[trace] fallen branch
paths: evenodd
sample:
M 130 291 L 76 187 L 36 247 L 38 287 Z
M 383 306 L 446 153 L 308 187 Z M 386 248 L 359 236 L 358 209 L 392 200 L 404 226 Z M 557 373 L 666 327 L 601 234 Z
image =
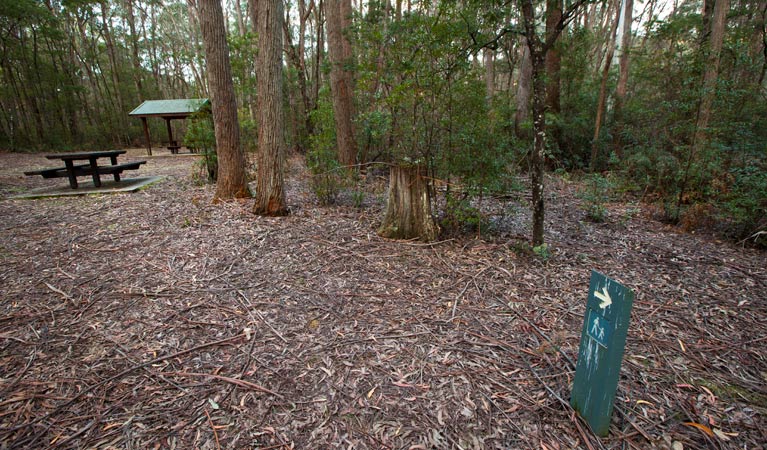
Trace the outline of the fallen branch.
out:
M 241 387 L 247 388 L 271 394 L 282 399 L 285 398 L 281 394 L 251 382 L 235 378 L 212 374 L 186 372 L 164 372 L 167 374 L 180 376 L 203 377 L 208 377 L 216 379 L 240 386 Z

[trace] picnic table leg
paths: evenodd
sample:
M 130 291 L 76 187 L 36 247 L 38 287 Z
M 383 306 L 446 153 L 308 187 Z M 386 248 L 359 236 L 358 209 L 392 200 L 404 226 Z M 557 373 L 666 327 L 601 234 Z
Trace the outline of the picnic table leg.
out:
M 72 160 L 67 159 L 64 160 L 70 186 L 73 189 L 78 189 L 78 184 L 77 179 L 74 172 L 74 166 Z
M 101 187 L 101 183 L 100 176 L 98 172 L 97 158 L 93 157 L 92 156 L 89 160 L 91 168 L 93 182 L 95 187 Z
M 113 174 L 115 183 L 116 182 L 120 182 L 120 173 L 118 172 L 114 172 Z M 111 164 L 114 165 L 112 166 L 117 165 L 117 157 L 115 156 L 111 156 L 110 158 L 111 160 Z

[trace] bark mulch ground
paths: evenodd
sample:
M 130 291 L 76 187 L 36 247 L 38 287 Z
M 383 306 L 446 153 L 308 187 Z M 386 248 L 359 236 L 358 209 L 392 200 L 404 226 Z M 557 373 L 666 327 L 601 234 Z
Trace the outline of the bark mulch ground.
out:
M 212 205 L 213 188 L 192 182 L 194 157 L 159 156 L 141 168 L 140 175 L 166 175 L 166 180 L 138 193 L 35 200 L 0 200 L 0 448 L 207 449 L 369 448 L 373 449 L 480 448 L 592 449 L 613 448 L 764 448 L 767 405 L 767 254 L 703 235 L 685 234 L 653 220 L 636 205 L 609 203 L 606 224 L 586 222 L 572 183 L 551 179 L 548 188 L 547 240 L 552 246 L 546 261 L 523 249 L 531 223 L 525 196 L 495 202 L 492 231 L 481 238 L 462 236 L 430 244 L 384 240 L 374 233 L 383 211 L 384 180 L 370 175 L 362 206 L 317 207 L 299 157 L 291 160 L 287 186 L 292 215 L 282 218 L 255 217 L 249 200 Z M 597 439 L 568 406 L 591 269 L 598 270 L 634 289 L 636 295 L 610 436 Z M 0 196 L 61 181 L 23 177 L 22 170 L 50 163 L 38 155 L 0 154 Z

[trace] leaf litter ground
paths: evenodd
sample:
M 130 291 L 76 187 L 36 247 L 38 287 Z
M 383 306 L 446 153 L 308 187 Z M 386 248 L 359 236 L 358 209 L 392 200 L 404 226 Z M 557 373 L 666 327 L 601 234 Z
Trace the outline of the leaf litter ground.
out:
M 636 205 L 609 203 L 607 224 L 586 222 L 572 183 L 554 179 L 549 181 L 547 236 L 552 256 L 545 262 L 521 250 L 530 222 L 525 197 L 486 202 L 489 214 L 496 214 L 494 231 L 480 239 L 467 235 L 430 244 L 384 240 L 374 233 L 383 208 L 385 180 L 369 176 L 363 206 L 317 207 L 300 158 L 292 158 L 287 183 L 292 215 L 282 218 L 253 217 L 249 200 L 212 205 L 213 188 L 192 183 L 193 158 L 157 156 L 141 169 L 142 174 L 165 175 L 165 181 L 137 193 L 53 199 L 0 201 L 0 448 L 207 449 L 369 448 L 373 449 L 480 448 L 600 449 L 605 448 L 761 448 L 767 440 L 767 336 L 767 257 L 763 251 L 745 249 L 704 236 L 679 233 L 639 212 Z M 610 436 L 597 439 L 568 406 L 591 269 L 600 271 L 634 289 L 636 295 Z M 41 156 L 0 153 L 0 195 L 63 181 L 23 177 L 22 170 L 48 164 Z

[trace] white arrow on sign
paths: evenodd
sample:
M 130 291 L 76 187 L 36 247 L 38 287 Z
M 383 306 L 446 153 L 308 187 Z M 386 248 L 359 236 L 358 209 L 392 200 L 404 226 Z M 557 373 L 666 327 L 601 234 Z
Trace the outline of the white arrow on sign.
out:
M 606 287 L 604 285 L 602 288 L 602 292 L 596 291 L 594 293 L 595 297 L 601 300 L 601 302 L 599 305 L 600 309 L 604 309 L 612 304 L 612 300 Z

